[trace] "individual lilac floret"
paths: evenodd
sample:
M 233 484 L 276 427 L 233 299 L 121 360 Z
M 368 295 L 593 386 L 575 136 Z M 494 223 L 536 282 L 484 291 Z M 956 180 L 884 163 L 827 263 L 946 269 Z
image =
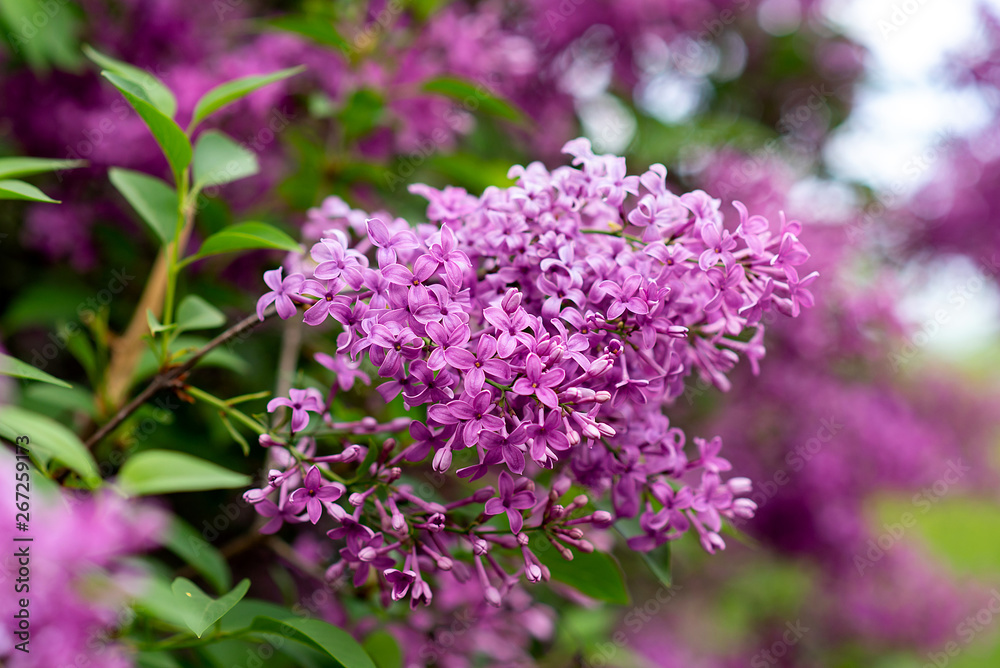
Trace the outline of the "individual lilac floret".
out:
M 515 493 L 513 480 L 509 473 L 502 471 L 499 477 L 499 496 L 488 500 L 485 505 L 485 514 L 490 515 L 495 515 L 506 512 L 509 521 L 511 532 L 515 534 L 520 533 L 523 526 L 523 517 L 520 511 L 531 507 L 535 502 L 534 496 L 532 492 L 524 490 Z
M 256 304 L 256 311 L 259 319 L 263 321 L 265 309 L 274 301 L 278 315 L 283 319 L 287 319 L 293 316 L 296 311 L 295 303 L 292 298 L 300 296 L 299 292 L 305 280 L 304 275 L 296 273 L 282 279 L 283 267 L 264 272 L 264 282 L 273 290 L 261 296 Z
M 322 514 L 322 502 L 333 502 L 340 498 L 345 490 L 344 486 L 338 483 L 324 484 L 322 475 L 318 467 L 312 466 L 305 477 L 303 486 L 293 492 L 290 497 L 291 503 L 303 504 L 308 514 L 309 520 L 315 525 L 318 521 Z
M 292 408 L 291 427 L 292 431 L 298 432 L 303 430 L 309 423 L 309 412 L 323 412 L 324 408 L 322 395 L 312 387 L 304 390 L 298 389 L 289 389 L 289 398 L 277 397 L 269 401 L 267 408 L 268 412 L 273 412 L 282 406 Z

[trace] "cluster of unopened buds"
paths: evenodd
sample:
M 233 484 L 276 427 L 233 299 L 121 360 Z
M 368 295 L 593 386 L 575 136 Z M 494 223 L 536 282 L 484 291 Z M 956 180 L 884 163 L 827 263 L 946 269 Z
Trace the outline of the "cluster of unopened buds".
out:
M 764 354 L 762 314 L 772 309 L 793 316 L 813 302 L 808 287 L 817 274 L 797 275 L 808 254 L 798 239 L 800 223 L 781 220 L 778 230 L 737 203 L 738 225 L 725 226 L 719 203 L 700 190 L 678 196 L 667 190 L 665 167 L 656 164 L 640 176 L 627 176 L 624 158 L 594 154 L 588 141 L 578 138 L 565 146 L 575 164 L 549 171 L 539 163 L 511 168 L 512 188 L 489 188 L 478 198 L 459 188 L 410 187 L 429 200 L 428 223 L 415 226 L 383 214 L 368 215 L 330 197 L 305 229 L 315 242 L 308 257 L 296 256 L 263 277 L 271 290 L 258 300 L 260 315 L 273 302 L 281 319 L 300 315 L 306 323 L 335 333 L 336 349 L 315 356 L 336 378 L 329 390 L 296 389 L 269 402 L 268 411 L 289 408 L 288 418 L 260 443 L 271 448 L 273 468 L 264 487 L 246 493 L 273 533 L 285 523 L 330 522 L 329 537 L 343 547 L 326 574 L 333 579 L 351 571 L 358 587 L 374 578 L 386 598 L 427 604 L 432 599 L 429 572 L 479 580 L 487 601 L 497 606 L 522 576 L 530 583 L 549 579 L 549 571 L 535 553 L 541 544 L 567 558 L 594 549 L 589 533 L 638 516 L 628 547 L 646 552 L 694 528 L 707 552 L 722 549 L 722 519 L 753 516 L 749 479 L 720 477 L 732 466 L 720 456 L 721 440 L 694 438 L 694 447 L 685 449 L 685 433 L 671 425 L 663 410 L 682 393 L 692 372 L 727 390 L 726 376 L 742 354 L 756 368 Z M 401 400 L 412 416 L 381 423 L 371 417 L 338 423 L 335 395 L 374 381 L 383 401 Z

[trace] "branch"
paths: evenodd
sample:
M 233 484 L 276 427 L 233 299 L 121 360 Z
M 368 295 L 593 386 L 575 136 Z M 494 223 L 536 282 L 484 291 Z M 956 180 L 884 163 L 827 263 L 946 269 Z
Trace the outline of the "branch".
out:
M 124 333 L 112 346 L 110 363 L 106 371 L 105 381 L 104 404 L 110 409 L 120 407 L 124 401 L 131 386 L 131 379 L 143 351 L 142 335 L 147 331 L 147 310 L 151 310 L 157 318 L 161 317 L 168 288 L 169 255 L 174 252 L 174 242 L 160 250 L 140 300 Z M 186 214 L 185 223 L 177 240 L 179 249 L 183 252 L 192 229 L 193 219 L 192 215 Z
M 219 346 L 256 326 L 261 320 L 254 314 L 245 318 L 217 336 L 197 351 L 184 364 L 170 369 L 157 375 L 153 380 L 141 393 L 120 409 L 110 421 L 106 423 L 86 441 L 85 446 L 90 449 L 109 434 L 158 391 L 171 385 L 180 377 L 189 371 L 207 354 Z M 275 310 L 273 305 L 266 310 L 264 315 L 265 319 L 274 314 Z

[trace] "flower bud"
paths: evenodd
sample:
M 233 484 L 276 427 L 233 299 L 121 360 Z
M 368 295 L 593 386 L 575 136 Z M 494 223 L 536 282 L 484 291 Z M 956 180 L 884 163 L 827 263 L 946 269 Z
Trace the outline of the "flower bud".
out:
M 572 484 L 572 480 L 566 475 L 561 475 L 552 481 L 552 491 L 556 493 L 557 497 L 556 498 L 560 497 L 567 492 Z
M 713 554 L 718 550 L 725 549 L 725 542 L 716 532 L 705 532 L 700 537 L 700 542 L 702 546 L 709 554 Z
M 479 503 L 483 503 L 496 494 L 495 489 L 490 486 L 478 490 L 474 493 L 472 498 L 474 502 Z
M 754 516 L 757 509 L 757 504 L 750 499 L 740 498 L 733 501 L 732 506 L 733 513 L 738 517 L 745 519 L 750 519 Z
M 741 495 L 750 493 L 752 490 L 752 481 L 746 477 L 735 477 L 729 479 L 725 484 L 734 495 Z
M 437 472 L 442 473 L 447 471 L 451 465 L 453 456 L 450 448 L 441 448 L 435 452 L 432 462 L 432 468 Z
M 477 536 L 473 536 L 471 539 L 473 547 L 473 551 L 475 555 L 481 555 L 485 554 L 489 551 L 489 547 L 487 541 Z
M 522 293 L 515 288 L 509 288 L 505 294 L 501 301 L 501 307 L 508 315 L 513 314 L 520 307 L 522 299 Z
M 342 577 L 348 563 L 344 560 L 340 560 L 329 567 L 325 573 L 325 578 L 327 582 L 333 582 Z
M 275 446 L 280 446 L 284 444 L 276 440 L 267 434 L 261 434 L 258 439 L 259 445 L 265 448 Z
M 611 525 L 614 519 L 612 514 L 609 511 L 600 510 L 593 512 L 593 523 L 596 528 L 605 528 Z
M 609 370 L 611 369 L 614 363 L 612 358 L 606 355 L 602 355 L 593 361 L 587 371 L 585 377 L 590 379 L 597 378 L 603 375 Z

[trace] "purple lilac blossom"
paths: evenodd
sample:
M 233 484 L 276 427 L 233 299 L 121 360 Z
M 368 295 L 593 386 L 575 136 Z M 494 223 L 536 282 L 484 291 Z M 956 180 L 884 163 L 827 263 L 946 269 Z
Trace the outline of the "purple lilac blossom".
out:
M 11 547 L 0 561 L 5 590 L 9 585 L 11 595 L 0 598 L 0 660 L 9 668 L 30 668 L 36 666 L 91 665 L 126 668 L 134 665 L 134 652 L 114 639 L 115 633 L 130 624 L 134 614 L 126 607 L 129 600 L 142 593 L 147 573 L 133 564 L 126 564 L 123 558 L 155 547 L 168 526 L 164 513 L 148 505 L 131 503 L 113 493 L 58 492 L 56 497 L 34 492 L 39 486 L 33 485 L 29 534 L 15 532 L 14 503 L 6 503 L 0 508 L 1 536 L 7 546 L 18 545 L 11 538 L 29 535 L 35 539 L 30 544 L 30 653 L 15 651 L 18 597 L 14 596 L 12 574 L 17 572 L 18 562 Z M 0 449 L 0 495 L 13 500 L 16 465 L 12 452 Z
M 456 188 L 440 191 L 418 184 L 410 189 L 428 199 L 431 224 L 414 227 L 390 216 L 360 220 L 338 201 L 329 202 L 329 225 L 312 248 L 311 259 L 289 258 L 299 290 L 287 296 L 309 315 L 315 302 L 330 301 L 327 318 L 305 321 L 316 327 L 335 326 L 338 353 L 327 358 L 366 362 L 376 369 L 379 393 L 388 401 L 402 393 L 405 407 L 428 406 L 426 421 L 403 418 L 382 426 L 335 422 L 316 390 L 292 390 L 290 398 L 273 398 L 268 410 L 292 405 L 295 438 L 285 443 L 267 435 L 265 445 L 293 451 L 264 487 L 247 492 L 247 501 L 261 503 L 277 492 L 278 505 L 266 505 L 266 517 L 282 516 L 282 504 L 300 503 L 322 487 L 318 479 L 302 482 L 307 462 L 310 475 L 342 480 L 329 466 L 356 461 L 374 446 L 382 451 L 339 500 L 314 504 L 334 521 L 329 537 L 346 545 L 327 573 L 333 579 L 352 571 L 355 586 L 366 582 L 374 571 L 390 599 L 408 589 L 411 606 L 432 601 L 431 576 L 478 580 L 486 602 L 498 607 L 522 574 L 530 583 L 550 578 L 529 545 L 529 533 L 540 530 L 563 557 L 596 549 L 583 528 L 604 529 L 616 519 L 637 517 L 642 534 L 629 540 L 631 548 L 646 551 L 693 529 L 707 552 L 723 549 L 722 521 L 753 516 L 749 480 L 718 475 L 732 468 L 719 454 L 722 441 L 695 439 L 698 457 L 685 455 L 685 435 L 661 411 L 684 393 L 685 381 L 694 372 L 725 390 L 739 351 L 758 361 L 763 347 L 738 340 L 748 329 L 761 337 L 763 325 L 747 323 L 747 312 L 794 314 L 812 299 L 805 287 L 795 288 L 796 268 L 808 258 L 795 220 L 774 229 L 764 220 L 754 220 L 755 250 L 742 235 L 728 235 L 719 202 L 701 191 L 678 197 L 667 190 L 661 165 L 641 176 L 626 176 L 620 157 L 594 154 L 588 141 L 578 138 L 565 146 L 575 165 L 547 170 L 539 163 L 510 170 L 517 183 L 508 189 L 488 188 L 479 199 Z M 459 477 L 499 479 L 445 505 L 421 497 L 403 478 L 402 462 L 430 459 L 434 471 L 446 474 L 467 450 L 480 464 L 460 469 Z M 344 442 L 343 453 L 318 457 L 306 411 L 320 413 L 324 429 L 345 434 L 408 431 L 417 441 L 397 452 L 396 438 L 365 446 Z M 629 212 L 656 199 L 677 211 L 668 219 L 631 226 Z M 573 518 L 575 511 L 608 494 L 614 514 L 602 510 Z M 468 526 L 451 511 L 471 505 L 486 524 Z M 504 570 L 497 548 L 515 550 L 514 573 Z M 471 549 L 474 570 L 448 555 Z M 589 491 L 560 503 L 573 481 Z M 545 468 L 557 475 L 544 487 L 535 478 Z M 720 254 L 708 246 L 730 240 Z M 732 281 L 715 275 L 734 268 Z M 492 515 L 504 515 L 501 525 L 487 522 Z M 276 298 L 273 291 L 260 298 L 263 305 Z M 300 506 L 288 512 L 300 522 Z

